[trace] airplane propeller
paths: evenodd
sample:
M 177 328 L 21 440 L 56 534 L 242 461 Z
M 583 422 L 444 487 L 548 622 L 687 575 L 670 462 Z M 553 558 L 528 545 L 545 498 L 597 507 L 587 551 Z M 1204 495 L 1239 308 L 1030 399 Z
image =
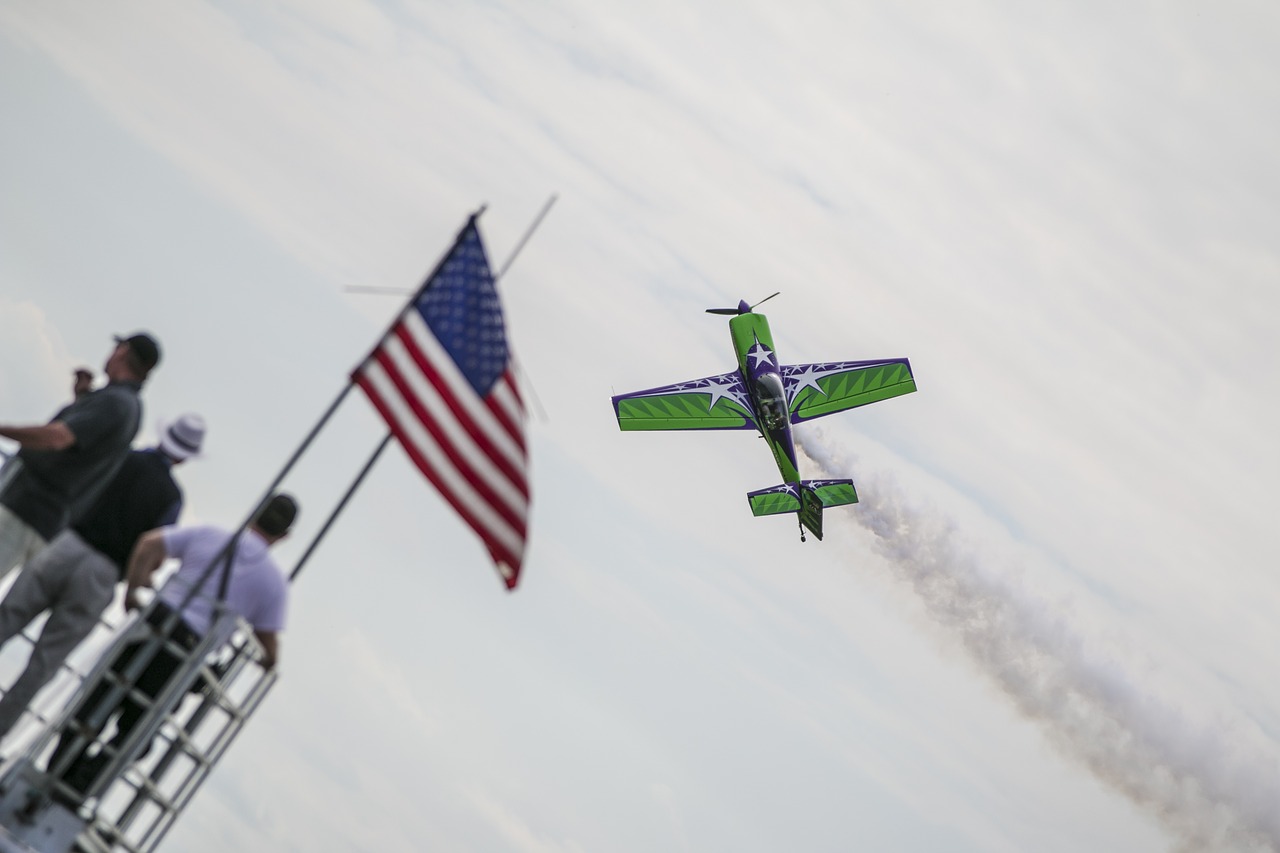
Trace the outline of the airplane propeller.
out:
M 706 309 L 706 313 L 731 316 L 751 313 L 754 308 L 766 301 L 780 294 L 780 292 L 776 292 L 752 305 L 748 305 L 745 300 L 740 301 L 739 305 L 735 308 L 716 308 Z

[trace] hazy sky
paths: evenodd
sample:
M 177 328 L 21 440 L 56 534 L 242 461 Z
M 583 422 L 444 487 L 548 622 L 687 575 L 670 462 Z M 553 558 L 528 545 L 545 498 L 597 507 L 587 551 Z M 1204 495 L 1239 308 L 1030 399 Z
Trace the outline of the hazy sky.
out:
M 0 422 L 40 422 L 68 398 L 72 366 L 102 364 L 113 334 L 150 328 L 166 351 L 145 393 L 149 441 L 157 418 L 198 410 L 210 423 L 206 458 L 181 469 L 189 522 L 237 523 L 399 308 L 397 299 L 349 293 L 350 284 L 414 288 L 476 207 L 494 264 L 502 262 L 549 195 L 559 201 L 502 284 L 510 336 L 542 416 L 530 423 L 534 502 L 522 587 L 507 595 L 478 543 L 396 449 L 389 450 L 295 589 L 279 684 L 165 843 L 177 850 L 758 851 L 1280 850 L 1280 688 L 1274 676 L 1280 584 L 1275 568 L 1280 286 L 1280 11 L 1268 3 L 832 3 L 406 2 L 0 2 Z M 920 392 L 801 428 L 809 475 L 853 476 L 864 502 L 828 512 L 826 541 L 801 544 L 791 518 L 752 519 L 744 495 L 778 480 L 762 442 L 746 434 L 620 434 L 609 395 L 724 372 L 734 364 L 725 320 L 701 312 L 778 291 L 767 312 L 784 363 L 910 356 Z M 280 557 L 295 559 L 383 433 L 358 391 L 288 485 L 303 502 L 303 523 Z

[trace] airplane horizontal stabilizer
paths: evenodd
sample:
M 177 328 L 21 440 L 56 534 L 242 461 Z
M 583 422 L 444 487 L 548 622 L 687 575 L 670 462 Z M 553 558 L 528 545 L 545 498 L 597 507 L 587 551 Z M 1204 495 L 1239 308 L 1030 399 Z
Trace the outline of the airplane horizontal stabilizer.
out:
M 754 516 L 762 516 L 802 511 L 802 495 L 808 493 L 812 495 L 817 509 L 856 503 L 858 499 L 852 479 L 835 480 L 807 480 L 784 484 L 748 493 L 748 498 Z

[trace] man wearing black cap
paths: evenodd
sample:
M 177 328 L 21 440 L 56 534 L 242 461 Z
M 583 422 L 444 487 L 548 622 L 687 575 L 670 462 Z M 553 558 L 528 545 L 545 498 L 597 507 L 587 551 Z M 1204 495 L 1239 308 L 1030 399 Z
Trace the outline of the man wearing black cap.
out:
M 0 604 L 0 648 L 45 611 L 49 615 L 31 650 L 26 668 L 0 698 L 0 739 L 11 730 L 35 695 L 54 675 L 76 646 L 89 635 L 112 600 L 117 582 L 124 581 L 129 556 L 142 534 L 177 523 L 184 497 L 171 469 L 200 454 L 206 430 L 203 417 L 189 412 L 163 425 L 156 447 L 131 451 L 91 509 L 51 540 L 48 546 L 25 564 Z
M 108 745 L 113 750 L 122 748 L 146 711 L 133 697 L 137 692 L 152 698 L 158 697 L 184 662 L 171 647 L 173 643 L 192 651 L 207 633 L 216 632 L 219 645 L 230 639 L 235 623 L 217 618 L 221 610 L 248 621 L 262 648 L 261 666 L 274 669 L 279 657 L 279 633 L 284 629 L 289 584 L 268 550 L 287 536 L 298 515 L 298 504 L 289 494 L 276 493 L 263 505 L 247 528 L 231 545 L 232 534 L 217 527 L 164 528 L 146 533 L 138 541 L 129 559 L 125 605 L 131 611 L 142 607 L 136 590 L 152 586 L 153 576 L 167 558 L 177 557 L 181 564 L 157 593 L 146 622 L 136 622 L 131 628 L 137 637 L 167 631 L 168 643 L 160 647 L 133 682 L 133 687 L 107 715 L 102 713 L 112 694 L 112 679 L 99 682 L 75 710 L 50 759 L 48 769 L 62 774 L 63 780 L 74 789 L 86 793 L 109 761 L 113 752 L 104 749 L 89 757 L 90 745 L 83 742 L 83 734 L 103 731 L 109 716 L 116 716 L 116 733 Z M 144 650 L 147 639 L 138 639 L 125 646 L 110 665 L 116 680 L 127 680 L 133 658 Z M 74 759 L 66 758 L 72 748 L 78 750 Z M 150 749 L 149 743 L 135 759 L 141 758 Z
M 150 335 L 138 333 L 126 338 L 115 337 L 116 345 L 103 368 L 109 383 L 101 389 L 85 393 L 56 414 L 50 423 L 42 426 L 0 426 L 0 435 L 18 442 L 22 449 L 10 464 L 19 466 L 7 475 L 0 493 L 0 579 L 35 554 L 69 523 L 73 505 L 87 508 L 117 470 L 139 428 L 141 416 L 140 388 L 160 359 L 159 347 Z

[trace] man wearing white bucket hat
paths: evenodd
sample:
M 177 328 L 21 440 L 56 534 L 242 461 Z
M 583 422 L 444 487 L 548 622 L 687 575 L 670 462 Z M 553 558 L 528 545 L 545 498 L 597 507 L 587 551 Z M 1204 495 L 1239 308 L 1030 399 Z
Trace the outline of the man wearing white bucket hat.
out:
M 198 455 L 204 440 L 205 424 L 201 416 L 187 413 L 162 426 L 156 447 L 130 452 L 119 470 L 87 513 L 57 537 L 24 567 L 0 606 L 0 645 L 8 641 L 46 609 L 50 616 L 33 648 L 26 669 L 0 701 L 0 738 L 9 732 L 38 690 L 48 682 L 72 650 L 89 634 L 112 599 L 115 584 L 124 579 L 128 558 L 139 537 L 149 530 L 174 524 L 181 512 L 183 495 L 172 475 L 172 467 Z

